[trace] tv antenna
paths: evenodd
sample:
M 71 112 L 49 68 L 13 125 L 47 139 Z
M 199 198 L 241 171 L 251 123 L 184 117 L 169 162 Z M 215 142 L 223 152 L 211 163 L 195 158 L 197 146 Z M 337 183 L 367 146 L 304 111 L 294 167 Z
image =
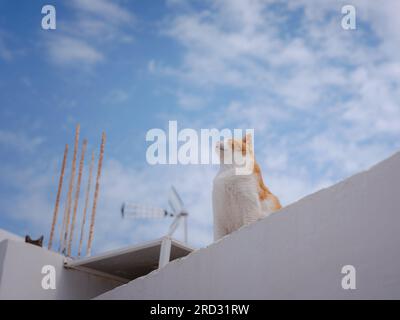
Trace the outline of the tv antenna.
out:
M 127 218 L 144 219 L 174 217 L 174 219 L 169 228 L 167 235 L 167 237 L 172 237 L 173 234 L 179 226 L 182 220 L 183 221 L 184 235 L 184 241 L 187 245 L 188 239 L 188 228 L 187 223 L 188 213 L 185 208 L 182 200 L 175 188 L 172 185 L 168 197 L 168 202 L 171 210 L 164 209 L 159 207 L 155 207 L 141 204 L 133 203 L 123 203 L 121 207 L 121 212 L 122 218 Z

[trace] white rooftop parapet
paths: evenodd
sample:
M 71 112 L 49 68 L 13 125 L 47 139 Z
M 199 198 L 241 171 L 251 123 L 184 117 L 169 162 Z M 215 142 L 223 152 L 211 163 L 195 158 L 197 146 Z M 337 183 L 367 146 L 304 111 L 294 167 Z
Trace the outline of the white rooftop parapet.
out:
M 112 280 L 107 278 L 76 270 L 71 270 L 64 268 L 64 256 L 54 252 L 20 241 L 16 241 L 9 239 L 0 242 L 0 300 L 9 299 L 87 299 L 92 298 L 117 286 L 121 285 L 121 282 Z M 49 266 L 53 269 L 55 280 L 54 282 L 55 288 L 49 288 L 42 285 L 45 277 L 49 274 Z
M 24 241 L 24 238 L 10 232 L 3 229 L 0 229 L 0 242 L 1 242 L 8 239 L 16 241 Z
M 192 249 L 176 240 L 166 237 L 138 245 L 110 251 L 94 256 L 77 259 L 66 258 L 61 254 L 24 242 L 22 238 L 15 240 L 10 236 L 0 241 L 0 300 L 7 299 L 90 299 L 110 290 L 142 275 L 147 274 L 158 267 L 161 263 L 166 264 L 170 260 L 177 259 L 190 253 Z M 163 261 L 160 260 L 160 252 L 165 239 L 169 240 L 168 254 L 163 254 Z M 53 287 L 43 284 L 43 280 L 46 284 L 51 272 L 54 276 Z
M 161 269 L 100 295 L 98 299 L 304 299 L 369 299 L 400 298 L 400 152 L 370 169 L 333 186 L 311 195 L 258 222 L 242 228 L 206 248 L 197 250 L 186 257 L 171 262 Z M 356 289 L 344 289 L 341 282 L 345 276 L 342 272 L 343 266 L 354 266 L 354 277 Z

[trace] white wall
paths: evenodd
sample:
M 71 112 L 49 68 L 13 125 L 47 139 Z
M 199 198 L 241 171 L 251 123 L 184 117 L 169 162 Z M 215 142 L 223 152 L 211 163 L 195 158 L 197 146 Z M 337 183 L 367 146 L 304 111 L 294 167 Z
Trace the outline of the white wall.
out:
M 334 186 L 311 195 L 267 218 L 241 229 L 206 248 L 198 250 L 184 258 L 173 261 L 160 270 L 101 295 L 99 299 L 303 299 L 344 299 L 365 298 L 374 299 L 393 298 L 400 299 L 400 152 L 394 156 L 374 167 L 369 171 L 356 175 Z M 341 270 L 344 265 L 353 265 L 356 269 L 356 290 L 344 290 L 341 285 L 342 276 Z
M 27 243 L 11 240 L 5 240 L 0 242 L 0 299 L 90 299 L 119 285 L 119 282 L 107 279 L 76 270 L 66 269 L 63 266 L 64 257 L 57 253 Z M 41 273 L 43 265 L 51 265 L 55 267 L 56 273 L 56 289 L 44 290 L 41 285 L 41 281 L 45 275 Z
M 4 241 L 2 240 L 10 239 L 16 241 L 25 241 L 25 239 L 24 238 L 12 233 L 2 229 L 0 229 L 0 242 Z

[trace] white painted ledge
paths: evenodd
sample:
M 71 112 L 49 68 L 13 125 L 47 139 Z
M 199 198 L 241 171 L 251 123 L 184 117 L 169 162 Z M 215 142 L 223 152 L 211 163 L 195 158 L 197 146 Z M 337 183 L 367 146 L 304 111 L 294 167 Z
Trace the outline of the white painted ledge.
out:
M 0 242 L 4 241 L 5 240 L 10 240 L 24 242 L 25 240 L 24 238 L 18 235 L 12 233 L 3 229 L 0 229 Z
M 46 249 L 22 242 L 7 239 L 0 242 L 0 300 L 17 299 L 32 299 L 36 300 L 47 299 L 66 300 L 73 299 L 89 299 L 120 285 L 121 282 L 114 281 L 84 272 L 64 268 L 64 256 Z M 42 274 L 42 268 L 46 265 L 54 266 L 56 288 L 45 290 L 42 286 L 42 279 L 46 275 Z

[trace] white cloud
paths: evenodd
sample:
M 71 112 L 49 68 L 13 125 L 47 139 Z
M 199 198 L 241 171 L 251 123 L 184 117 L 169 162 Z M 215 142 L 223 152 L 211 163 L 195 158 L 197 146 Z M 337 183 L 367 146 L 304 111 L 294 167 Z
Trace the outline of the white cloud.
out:
M 69 20 L 61 20 L 58 24 L 58 29 L 57 34 L 47 34 L 44 36 L 46 47 L 52 61 L 59 65 L 76 66 L 80 68 L 87 66 L 92 66 L 106 59 L 110 42 L 114 45 L 131 43 L 133 39 L 131 32 L 135 22 L 134 14 L 117 3 L 107 0 L 99 0 L 95 1 L 85 0 L 75 0 L 67 3 L 73 10 L 74 14 L 73 18 Z
M 133 41 L 133 38 L 130 31 L 131 31 L 136 22 L 135 16 L 132 12 L 118 4 L 117 2 L 106 0 L 93 1 L 87 0 L 75 0 L 70 3 L 76 14 L 76 18 L 71 22 L 67 26 L 70 33 L 74 34 L 76 36 L 83 37 L 87 40 L 91 40 L 97 43 L 102 43 L 110 41 L 116 41 L 122 43 L 128 43 Z
M 81 62 L 89 64 L 94 64 L 99 62 L 103 60 L 104 58 L 103 54 L 93 47 L 84 41 L 74 38 L 66 36 L 58 36 L 52 38 L 52 40 L 48 42 L 48 48 L 50 56 L 53 61 L 58 64 L 65 64 L 67 65 L 79 63 Z
M 12 34 L 11 34 L 7 31 L 0 29 L 0 59 L 7 62 L 13 60 L 17 55 L 21 55 L 23 52 L 23 50 L 19 48 L 17 50 L 15 47 L 15 42 Z
M 0 144 L 4 146 L 13 148 L 21 152 L 27 152 L 32 153 L 37 147 L 43 143 L 44 139 L 41 137 L 35 137 L 29 136 L 23 132 L 16 132 L 12 131 L 0 130 Z
M 129 92 L 125 90 L 119 89 L 113 89 L 107 94 L 103 100 L 103 103 L 111 106 L 120 104 L 126 102 L 130 97 Z
M 125 23 L 130 22 L 134 19 L 133 15 L 127 10 L 123 8 L 115 2 L 112 2 L 108 0 L 98 0 L 94 1 L 90 0 L 73 0 L 72 5 L 81 12 L 84 12 L 96 16 L 102 20 L 106 20 L 111 22 L 115 24 L 121 24 Z
M 1 34 L 0 36 L 0 58 L 6 61 L 12 60 L 13 56 L 12 52 L 7 46 L 5 42 L 1 37 Z
M 242 99 L 232 98 L 219 116 L 222 122 L 257 127 L 258 141 L 267 135 L 279 140 L 267 142 L 273 151 L 283 137 L 293 143 L 287 147 L 292 155 L 296 152 L 302 154 L 302 159 L 310 164 L 320 161 L 319 153 L 326 163 L 333 163 L 351 169 L 336 174 L 341 177 L 361 169 L 376 160 L 375 144 L 380 144 L 381 159 L 400 144 L 394 141 L 400 130 L 399 59 L 394 53 L 400 49 L 398 30 L 399 20 L 393 9 L 400 5 L 395 1 L 388 1 L 386 6 L 360 1 L 355 2 L 358 13 L 358 29 L 354 32 L 341 29 L 341 3 L 336 1 L 297 1 L 292 3 L 256 0 L 244 3 L 240 1 L 208 1 L 209 6 L 201 11 L 189 10 L 178 5 L 167 21 L 163 33 L 177 41 L 183 48 L 183 59 L 178 67 L 165 67 L 158 70 L 165 76 L 175 78 L 184 90 L 196 89 L 200 97 L 212 87 L 215 95 L 221 95 L 218 89 L 231 88 L 244 93 Z M 351 149 L 353 153 L 364 154 L 368 159 L 354 164 L 354 159 L 348 156 L 336 157 L 336 152 Z M 330 153 L 325 150 L 326 145 L 340 149 Z M 318 140 L 321 135 L 326 143 L 309 142 Z M 372 140 L 376 142 L 364 143 Z
M 203 98 L 198 95 L 190 94 L 185 92 L 179 91 L 177 94 L 178 103 L 183 109 L 190 110 L 197 110 L 202 108 L 205 104 L 205 102 Z
M 141 169 L 132 169 L 115 160 L 110 160 L 104 168 L 104 174 L 101 184 L 101 200 L 99 204 L 98 222 L 96 232 L 96 248 L 101 249 L 109 239 L 118 240 L 120 246 L 129 243 L 136 243 L 161 237 L 167 232 L 171 219 L 143 221 L 126 218 L 121 220 L 119 209 L 122 203 L 127 201 L 168 208 L 167 198 L 170 186 L 175 185 L 189 211 L 189 231 L 190 243 L 195 246 L 204 246 L 212 241 L 212 218 L 210 186 L 214 172 L 213 168 L 207 167 L 157 166 L 147 166 Z M 182 240 L 182 236 L 178 230 L 176 236 Z
M 157 166 L 134 169 L 122 164 L 114 159 L 105 160 L 100 185 L 100 191 L 96 218 L 93 248 L 94 252 L 101 252 L 158 238 L 165 235 L 172 220 L 171 218 L 151 220 L 146 221 L 126 218 L 122 219 L 120 212 L 120 208 L 123 202 L 133 202 L 168 208 L 167 198 L 170 186 L 175 185 L 183 199 L 190 215 L 189 220 L 189 237 L 190 244 L 196 247 L 208 245 L 212 240 L 212 218 L 210 186 L 214 172 L 214 168 L 206 167 Z M 31 164 L 29 168 L 23 170 L 12 167 L 2 168 L 1 181 L 12 187 L 15 191 L 11 197 L 1 200 L 1 205 L 7 218 L 22 222 L 27 226 L 20 231 L 33 234 L 38 236 L 44 234 L 47 242 L 54 206 L 54 202 L 58 180 L 59 161 L 52 161 L 52 166 L 43 168 L 39 165 Z M 65 177 L 56 230 L 56 241 L 58 241 L 61 221 L 64 210 L 68 183 L 70 166 L 68 166 Z M 76 230 L 80 229 L 87 179 L 88 169 L 86 165 L 83 175 L 78 211 Z M 175 237 L 183 241 L 182 229 L 178 229 Z M 92 188 L 88 218 L 91 214 L 93 195 L 93 186 Z M 74 241 L 75 249 L 78 243 L 79 232 L 76 232 Z M 85 244 L 87 240 L 89 222 L 86 223 Z M 54 248 L 59 248 L 57 242 Z

